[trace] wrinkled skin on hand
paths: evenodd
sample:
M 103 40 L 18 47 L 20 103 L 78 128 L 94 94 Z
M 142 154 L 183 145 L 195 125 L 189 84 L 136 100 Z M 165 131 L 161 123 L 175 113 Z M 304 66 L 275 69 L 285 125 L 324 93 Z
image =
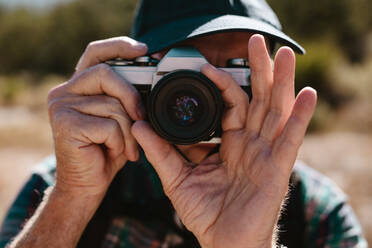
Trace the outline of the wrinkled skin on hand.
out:
M 126 59 L 132 59 L 136 57 L 146 55 L 147 47 L 127 37 L 119 37 L 100 41 L 92 42 L 87 48 L 81 58 L 77 67 L 76 72 L 70 80 L 58 86 L 50 91 L 48 98 L 50 123 L 52 128 L 55 146 L 55 150 L 57 161 L 56 190 L 66 192 L 73 195 L 96 195 L 102 198 L 115 175 L 128 160 L 134 161 L 138 160 L 138 149 L 136 141 L 131 133 L 132 120 L 141 120 L 145 117 L 144 109 L 141 105 L 139 94 L 135 88 L 118 75 L 107 65 L 101 62 L 118 57 Z
M 278 50 L 273 69 L 262 35 L 253 35 L 248 44 L 248 55 L 252 72 L 251 77 L 253 98 L 249 101 L 248 97 L 226 72 L 219 70 L 208 64 L 202 68 L 202 72 L 213 81 L 221 91 L 226 107 L 222 122 L 223 134 L 219 153 L 209 156 L 199 163 L 189 163 L 168 143 L 159 137 L 145 121 L 136 121 L 132 128 L 133 135 L 144 150 L 147 157 L 159 175 L 164 189 L 185 226 L 197 237 L 201 245 L 206 248 L 233 247 L 272 247 L 273 234 L 283 200 L 286 196 L 290 175 L 299 149 L 316 104 L 316 92 L 310 88 L 303 89 L 295 99 L 294 88 L 295 58 L 292 50 L 286 46 Z
M 276 56 L 273 71 L 263 36 L 253 35 L 246 50 L 245 46 L 231 47 L 235 42 L 218 43 L 217 34 L 213 37 L 213 43 L 231 53 L 226 55 L 233 58 L 247 50 L 252 72 L 251 78 L 253 98 L 249 101 L 248 97 L 227 73 L 208 65 L 202 67 L 202 72 L 213 81 L 221 91 L 226 107 L 222 121 L 223 135 L 219 153 L 209 156 L 197 163 L 189 163 L 168 143 L 159 137 L 144 120 L 145 114 L 138 93 L 134 87 L 112 71 L 103 61 L 118 57 L 129 59 L 144 55 L 148 52 L 146 46 L 126 37 L 116 38 L 90 43 L 80 60 L 75 73 L 71 79 L 51 91 L 48 98 L 50 121 L 54 137 L 57 162 L 56 190 L 61 191 L 73 196 L 95 196 L 100 202 L 114 176 L 128 160 L 134 161 L 138 159 L 137 141 L 141 146 L 159 175 L 166 193 L 171 200 L 182 221 L 189 230 L 194 233 L 203 247 L 207 248 L 224 247 L 271 247 L 274 230 L 283 200 L 287 192 L 288 182 L 295 159 L 316 103 L 316 92 L 308 87 L 304 89 L 294 98 L 294 81 L 295 61 L 293 51 L 285 46 L 279 50 Z M 208 49 L 211 43 L 203 42 L 207 49 L 199 48 L 207 58 L 221 59 L 215 49 Z M 209 150 L 195 145 L 188 150 L 204 153 Z M 243 33 L 238 35 L 241 42 Z

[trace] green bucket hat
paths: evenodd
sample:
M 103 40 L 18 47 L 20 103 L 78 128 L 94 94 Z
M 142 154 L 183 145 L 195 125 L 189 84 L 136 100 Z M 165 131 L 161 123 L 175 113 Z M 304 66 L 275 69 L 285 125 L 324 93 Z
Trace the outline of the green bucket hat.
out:
M 182 41 L 192 38 L 215 33 L 230 31 L 250 32 L 257 33 L 264 35 L 274 42 L 277 42 L 290 47 L 300 54 L 304 54 L 305 50 L 298 43 L 282 32 L 282 27 L 277 17 L 265 0 L 141 0 L 137 9 L 132 30 L 132 37 L 147 44 L 149 54 L 159 51 Z

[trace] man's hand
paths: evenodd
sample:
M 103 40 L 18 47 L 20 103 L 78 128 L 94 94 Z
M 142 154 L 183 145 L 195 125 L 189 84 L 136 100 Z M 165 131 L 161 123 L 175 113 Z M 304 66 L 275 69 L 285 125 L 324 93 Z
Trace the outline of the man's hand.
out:
M 129 59 L 144 55 L 147 51 L 146 46 L 126 37 L 121 37 L 90 43 L 80 60 L 74 75 L 70 80 L 50 91 L 48 98 L 49 108 L 49 116 L 54 138 L 57 163 L 56 185 L 47 192 L 36 212 L 16 238 L 11 243 L 9 247 L 76 247 L 82 233 L 86 226 L 98 207 L 108 187 L 118 170 L 124 165 L 127 160 L 136 160 L 138 156 L 137 144 L 131 132 L 132 120 L 142 120 L 145 115 L 138 93 L 135 88 L 111 70 L 109 66 L 100 63 L 106 60 L 119 57 Z
M 141 104 L 140 96 L 136 89 L 117 74 L 107 65 L 101 62 L 118 57 L 129 59 L 145 55 L 147 51 L 146 46 L 127 37 L 120 37 L 91 43 L 87 48 L 79 61 L 74 76 L 67 82 L 53 89 L 49 94 L 48 100 L 49 106 L 49 115 L 55 143 L 55 150 L 57 162 L 56 190 L 77 194 L 103 196 L 116 173 L 129 160 L 134 161 L 138 159 L 138 150 L 136 141 L 131 133 L 132 120 L 141 120 L 145 117 L 144 109 Z
M 286 47 L 279 50 L 275 59 L 273 71 L 263 37 L 255 34 L 249 41 L 249 59 L 252 72 L 251 76 L 253 97 L 250 103 L 247 96 L 228 74 L 209 65 L 203 67 L 202 72 L 213 81 L 221 91 L 226 107 L 222 122 L 223 134 L 219 153 L 208 157 L 198 165 L 187 163 L 169 143 L 159 137 L 145 121 L 137 121 L 132 127 L 132 133 L 145 151 L 147 157 L 155 168 L 161 179 L 165 192 L 171 200 L 180 218 L 187 228 L 195 234 L 202 246 L 206 248 L 226 247 L 271 247 L 273 235 L 283 200 L 287 192 L 289 179 L 297 154 L 316 104 L 316 92 L 310 88 L 304 88 L 295 99 L 294 88 L 295 58 L 292 50 Z

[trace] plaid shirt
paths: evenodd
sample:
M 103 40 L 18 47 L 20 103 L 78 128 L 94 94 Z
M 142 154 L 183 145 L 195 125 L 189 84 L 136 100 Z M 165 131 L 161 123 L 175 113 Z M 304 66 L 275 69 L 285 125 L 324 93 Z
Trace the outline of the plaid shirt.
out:
M 110 214 L 102 215 L 107 224 L 103 231 L 99 244 L 95 243 L 95 247 L 110 248 L 130 248 L 134 247 L 147 248 L 186 247 L 198 246 L 196 240 L 185 246 L 180 246 L 190 238 L 182 229 L 182 225 L 171 208 L 160 205 L 156 207 L 154 202 L 160 202 L 166 198 L 162 189 L 160 181 L 149 162 L 142 155 L 140 160 L 135 163 L 129 163 L 123 168 L 127 171 L 119 173 L 112 184 L 121 190 L 108 190 L 108 202 L 115 198 L 115 204 L 107 204 Z M 363 236 L 361 228 L 350 206 L 346 203 L 347 199 L 344 193 L 329 179 L 312 169 L 297 161 L 294 171 L 298 174 L 301 185 L 300 201 L 303 207 L 300 212 L 303 212 L 303 233 L 295 233 L 296 227 L 286 233 L 289 237 L 301 235 L 303 243 L 302 247 L 357 247 L 363 248 L 368 246 Z M 50 157 L 44 163 L 37 167 L 31 177 L 25 185 L 10 208 L 0 230 L 0 248 L 5 247 L 21 230 L 25 222 L 34 212 L 43 197 L 44 190 L 54 184 L 56 163 L 54 157 Z M 128 212 L 122 213 L 114 209 L 121 209 L 120 205 L 141 213 L 145 216 L 155 209 L 163 209 L 162 212 L 152 212 L 152 216 L 162 216 L 163 212 L 174 217 L 165 222 L 166 217 L 148 218 Z M 88 227 L 86 234 L 88 239 L 98 235 L 89 235 Z M 91 247 L 80 242 L 80 247 Z M 278 236 L 287 231 L 282 229 Z M 288 211 L 292 211 L 290 207 Z

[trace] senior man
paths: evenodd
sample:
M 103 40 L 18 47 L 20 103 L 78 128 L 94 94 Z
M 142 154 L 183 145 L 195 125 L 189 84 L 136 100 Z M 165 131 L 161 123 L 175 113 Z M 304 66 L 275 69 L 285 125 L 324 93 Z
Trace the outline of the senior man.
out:
M 134 39 L 122 37 L 92 42 L 82 56 L 71 79 L 52 90 L 48 99 L 50 120 L 55 143 L 55 155 L 34 174 L 11 208 L 2 228 L 1 244 L 10 243 L 10 247 L 200 247 L 208 248 L 226 247 L 275 247 L 278 243 L 293 247 L 366 247 L 360 228 L 342 193 L 327 179 L 301 164 L 295 166 L 297 153 L 316 105 L 316 91 L 305 87 L 295 98 L 294 91 L 295 57 L 292 49 L 303 54 L 303 48 L 282 32 L 277 18 L 265 1 L 214 1 L 148 0 L 140 3 L 133 31 Z M 222 129 L 221 144 L 174 145 L 161 138 L 146 121 L 147 114 L 136 88 L 124 78 L 115 73 L 104 61 L 117 58 L 131 59 L 148 54 L 160 60 L 172 46 L 193 46 L 209 61 L 200 70 L 220 91 L 225 107 L 221 123 Z M 243 58 L 249 60 L 252 96 L 251 100 L 229 73 L 215 67 L 224 67 L 231 58 Z M 277 42 L 289 45 L 279 49 L 272 64 L 270 54 Z M 290 187 L 289 202 L 282 206 Z

